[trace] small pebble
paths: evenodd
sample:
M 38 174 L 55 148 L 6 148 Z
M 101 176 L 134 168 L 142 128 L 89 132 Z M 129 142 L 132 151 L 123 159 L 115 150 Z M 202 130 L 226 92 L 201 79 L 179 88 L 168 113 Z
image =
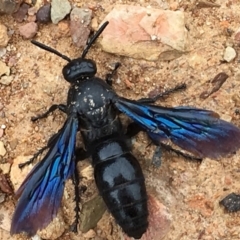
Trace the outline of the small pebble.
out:
M 18 143 L 18 139 L 14 138 L 16 139 L 14 139 L 11 141 L 9 143 L 11 150 L 14 150 L 16 147 Z
M 3 174 L 9 174 L 11 168 L 11 164 L 7 162 L 8 163 L 2 163 L 1 165 L 1 169 Z
M 234 39 L 239 46 L 240 44 L 240 28 L 239 28 L 236 33 L 234 37 Z
M 6 116 L 5 112 L 4 111 L 0 111 L 0 118 L 5 118 Z
M 28 10 L 28 15 L 31 16 L 36 15 L 37 11 L 37 8 L 35 7 L 30 7 Z
M 60 34 L 56 34 L 60 36 L 59 37 L 65 36 L 69 36 L 69 31 L 70 33 L 69 26 L 69 22 L 67 21 L 62 21 L 58 23 L 58 33 Z
M 6 194 L 2 193 L 0 193 L 0 204 L 4 202 L 6 197 Z M 1 214 L 0 216 L 0 220 L 2 218 Z
M 70 30 L 71 34 L 74 44 L 78 47 L 84 47 L 86 43 L 90 33 L 90 29 L 89 26 L 91 22 L 92 15 L 92 11 L 88 9 L 76 8 L 74 8 L 71 13 L 70 16 Z
M 26 16 L 28 12 L 28 10 L 30 7 L 28 4 L 24 3 L 20 6 L 20 7 L 17 12 L 13 13 L 12 15 L 17 22 L 23 22 L 23 21 Z
M 81 232 L 85 233 L 96 227 L 96 226 L 98 222 L 102 217 L 106 209 L 106 206 L 102 198 L 98 195 L 99 196 L 96 196 L 90 200 L 84 203 L 81 210 L 81 217 L 80 215 L 81 220 L 80 231 L 83 231 Z
M 9 181 L 7 175 L 9 174 L 5 174 L 1 173 L 0 176 L 0 190 L 5 193 L 13 193 L 13 189 L 11 187 L 9 183 Z
M 0 138 L 3 136 L 4 132 L 4 130 L 0 128 Z
M 38 9 L 41 7 L 43 3 L 45 4 L 46 2 L 50 2 L 52 1 L 43 0 L 45 1 L 41 0 L 31 0 L 32 4 Z
M 39 9 L 37 12 L 36 17 L 37 21 L 41 23 L 47 23 L 51 21 L 51 15 L 50 17 L 51 8 L 51 4 L 49 3 L 45 5 L 40 8 Z
M 30 22 L 24 25 L 19 27 L 19 31 L 20 35 L 22 35 L 25 39 L 29 39 L 33 38 L 36 34 L 38 30 L 38 25 L 34 22 Z
M 35 15 L 31 16 L 29 15 L 27 19 L 28 22 L 35 22 L 36 20 L 36 16 Z
M 15 66 L 17 62 L 17 60 L 16 56 L 12 56 L 9 58 L 8 65 L 10 67 Z
M 36 235 L 30 238 L 33 240 L 41 240 L 41 237 L 38 235 Z
M 229 62 L 233 61 L 236 56 L 236 52 L 234 48 L 228 46 L 225 50 L 223 58 L 225 61 Z
M 11 36 L 13 35 L 15 31 L 13 29 L 9 29 L 8 31 L 8 35 Z
M 95 31 L 97 31 L 99 25 L 98 21 L 96 17 L 94 17 L 93 19 L 92 17 L 91 24 L 91 28 Z
M 9 39 L 7 31 L 7 27 L 5 25 L 1 24 L 0 25 L 0 48 L 5 47 L 7 46 Z
M 7 51 L 6 48 L 0 48 L 0 58 L 4 56 L 5 55 Z
M 22 0 L 1 0 L 0 3 L 0 13 L 12 14 L 12 13 L 17 11 L 19 7 L 22 2 Z
M 84 237 L 88 239 L 92 239 L 96 237 L 96 232 L 92 229 L 89 230 L 89 231 L 83 234 Z
M 3 142 L 1 140 L 0 143 L 0 156 L 4 156 L 6 154 L 6 150 Z
M 0 83 L 4 85 L 9 85 L 13 80 L 13 76 L 2 76 L 0 79 Z
M 71 6 L 68 0 L 52 0 L 51 11 L 51 19 L 54 24 L 56 24 L 60 21 L 65 18 L 66 15 L 70 13 L 71 9 Z
M 5 62 L 0 61 L 0 77 L 4 75 L 5 75 L 9 76 L 10 72 L 10 68 L 5 64 Z
M 127 88 L 132 89 L 134 87 L 133 83 L 132 83 L 127 79 L 125 79 L 125 83 L 127 87 Z

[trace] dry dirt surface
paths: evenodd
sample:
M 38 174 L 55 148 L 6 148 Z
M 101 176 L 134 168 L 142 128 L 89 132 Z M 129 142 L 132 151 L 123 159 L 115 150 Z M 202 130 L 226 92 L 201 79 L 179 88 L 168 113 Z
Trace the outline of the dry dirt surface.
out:
M 144 60 L 133 59 L 103 52 L 97 43 L 90 51 L 87 57 L 96 61 L 98 68 L 98 77 L 104 77 L 109 72 L 111 64 L 120 61 L 122 65 L 118 72 L 116 81 L 113 87 L 118 94 L 131 99 L 137 99 L 147 97 L 149 93 L 172 87 L 183 82 L 187 84 L 187 90 L 173 95 L 158 104 L 170 107 L 184 105 L 213 110 L 219 114 L 222 119 L 233 122 L 236 126 L 240 127 L 240 117 L 239 113 L 240 105 L 240 60 L 238 55 L 240 51 L 240 41 L 237 34 L 240 27 L 240 4 L 239 0 L 180 1 L 174 0 L 111 1 L 103 0 L 98 3 L 102 8 L 96 8 L 93 15 L 94 23 L 100 23 L 111 10 L 116 3 L 129 4 L 184 11 L 186 24 L 190 37 L 189 47 L 190 51 L 178 58 L 170 61 L 162 61 L 148 62 Z M 219 205 L 219 201 L 231 192 L 240 193 L 240 150 L 235 154 L 219 160 L 204 159 L 201 163 L 188 161 L 171 153 L 162 152 L 162 164 L 160 168 L 154 168 L 150 162 L 155 148 L 145 134 L 140 133 L 134 140 L 133 152 L 140 162 L 144 172 L 148 191 L 152 194 L 166 207 L 171 219 L 170 229 L 163 240 L 240 240 L 240 212 L 229 214 Z M 13 80 L 9 85 L 0 84 L 0 126 L 2 127 L 0 139 L 6 150 L 6 154 L 0 157 L 0 169 L 9 176 L 15 163 L 28 158 L 47 143 L 48 139 L 62 126 L 66 117 L 63 113 L 57 111 L 47 118 L 34 123 L 30 122 L 31 117 L 43 112 L 54 103 L 65 103 L 69 86 L 61 74 L 62 68 L 66 63 L 63 59 L 40 49 L 21 37 L 18 33 L 18 27 L 24 23 L 17 23 L 11 15 L 0 15 L 0 22 L 6 25 L 12 35 L 6 48 L 7 52 L 0 59 L 10 67 Z M 108 212 L 104 213 L 103 217 L 94 229 L 86 234 L 80 233 L 76 234 L 69 232 L 69 226 L 74 217 L 74 213 L 70 208 L 69 202 L 73 201 L 73 188 L 70 181 L 67 184 L 61 209 L 64 213 L 65 225 L 58 227 L 59 231 L 65 229 L 59 239 L 80 239 L 115 240 L 124 239 L 122 232 Z M 77 58 L 83 50 L 75 47 L 65 25 L 49 23 L 40 25 L 35 38 L 51 46 L 71 58 Z M 16 200 L 7 187 L 1 187 L 0 222 L 0 239 L 27 239 L 25 235 L 10 236 L 9 231 L 10 223 Z M 206 97 L 206 92 L 213 88 L 212 79 L 222 71 L 229 76 L 219 89 Z M 90 199 L 97 194 L 93 178 L 89 177 L 84 183 L 87 187 L 82 200 Z M 229 62 L 223 59 L 224 50 L 228 47 L 235 49 L 237 56 Z M 93 6 L 97 3 L 92 1 L 71 0 L 71 4 L 78 6 Z M 15 177 L 20 183 L 31 169 L 30 165 L 22 171 L 17 171 Z M 80 170 L 89 166 L 90 162 L 86 161 L 79 166 Z M 45 239 L 56 239 L 50 233 Z M 63 23 L 70 22 L 67 16 Z

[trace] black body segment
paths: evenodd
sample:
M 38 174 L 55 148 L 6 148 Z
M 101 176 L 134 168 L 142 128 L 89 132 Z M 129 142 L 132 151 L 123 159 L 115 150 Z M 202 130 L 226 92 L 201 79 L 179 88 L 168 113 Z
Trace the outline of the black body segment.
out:
M 92 158 L 94 169 L 94 175 L 97 187 L 105 202 L 109 210 L 116 220 L 117 222 L 128 235 L 137 239 L 140 238 L 147 228 L 148 224 L 147 218 L 148 214 L 146 188 L 145 189 L 144 177 L 141 168 L 136 158 L 131 153 L 127 146 L 125 141 L 119 137 L 111 138 L 109 135 L 109 139 L 98 144 L 94 150 Z

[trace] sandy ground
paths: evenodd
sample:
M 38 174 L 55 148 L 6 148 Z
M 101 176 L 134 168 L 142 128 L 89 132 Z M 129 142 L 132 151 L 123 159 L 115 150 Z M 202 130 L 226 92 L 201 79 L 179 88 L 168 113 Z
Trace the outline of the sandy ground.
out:
M 98 66 L 98 76 L 103 77 L 109 72 L 109 66 L 116 61 L 121 61 L 122 65 L 118 72 L 118 81 L 114 84 L 114 88 L 118 94 L 133 99 L 144 97 L 153 90 L 160 87 L 162 89 L 172 87 L 177 84 L 185 82 L 188 87 L 186 91 L 174 95 L 157 104 L 168 106 L 188 105 L 216 111 L 224 119 L 232 122 L 240 127 L 239 117 L 234 111 L 240 107 L 239 97 L 240 74 L 238 57 L 232 62 L 228 63 L 222 62 L 224 49 L 228 46 L 233 46 L 238 53 L 239 47 L 234 40 L 234 34 L 240 26 L 239 14 L 240 10 L 240 5 L 237 0 L 227 1 L 214 1 L 220 4 L 221 8 L 197 8 L 196 1 L 151 1 L 141 1 L 142 6 L 162 7 L 169 4 L 183 10 L 186 16 L 186 22 L 190 35 L 190 52 L 177 59 L 167 62 L 144 63 L 149 66 L 143 69 L 140 65 L 142 61 L 108 54 L 102 51 L 97 45 L 89 52 L 88 57 L 94 59 Z M 135 155 L 141 162 L 149 191 L 156 193 L 156 198 L 166 206 L 171 217 L 171 228 L 164 240 L 235 240 L 240 239 L 240 213 L 228 214 L 219 205 L 219 201 L 229 193 L 240 191 L 240 164 L 239 157 L 240 151 L 236 154 L 217 161 L 205 159 L 201 164 L 187 161 L 170 153 L 163 153 L 161 169 L 154 169 L 151 162 L 154 146 L 148 146 L 150 142 L 144 134 L 139 134 L 136 138 L 133 151 Z M 9 43 L 9 50 L 7 54 L 10 58 L 16 58 L 16 63 L 11 68 L 11 73 L 14 78 L 13 82 L 8 86 L 0 85 L 0 100 L 4 107 L 0 112 L 0 124 L 6 124 L 5 134 L 1 140 L 5 143 L 7 154 L 0 158 L 0 164 L 12 163 L 16 157 L 32 155 L 39 148 L 45 145 L 50 136 L 54 134 L 63 125 L 66 115 L 56 111 L 52 116 L 32 124 L 30 120 L 31 116 L 41 113 L 54 103 L 65 103 L 69 85 L 61 75 L 62 68 L 66 62 L 58 57 L 37 48 L 17 34 L 18 25 L 11 16 L 0 16 L 0 21 L 15 32 Z M 55 24 L 41 25 L 37 35 L 38 39 L 72 58 L 80 56 L 81 50 L 74 47 L 70 36 L 66 34 L 59 34 L 60 28 Z M 112 218 L 107 212 L 94 230 L 96 234 L 93 239 L 102 239 L 115 240 L 123 238 L 121 231 Z M 229 77 L 221 89 L 204 100 L 199 95 L 212 85 L 208 82 L 221 72 L 226 72 Z M 101 4 L 106 11 L 96 11 L 95 17 L 100 23 L 114 4 L 123 2 L 102 0 Z M 7 213 L 5 217 L 10 217 L 16 201 L 10 194 L 3 203 Z M 64 234 L 58 239 L 88 239 L 81 234 L 75 235 L 66 230 Z M 91 198 L 95 193 L 95 186 L 92 179 L 87 182 L 87 192 L 85 198 Z M 0 229 L 0 239 L 27 239 L 19 236 L 10 237 L 8 231 Z M 83 1 L 72 1 L 83 7 Z M 82 166 L 87 167 L 90 163 L 85 162 Z M 67 191 L 71 194 L 70 182 Z M 131 4 L 131 0 L 123 3 Z M 131 81 L 131 87 L 126 81 Z

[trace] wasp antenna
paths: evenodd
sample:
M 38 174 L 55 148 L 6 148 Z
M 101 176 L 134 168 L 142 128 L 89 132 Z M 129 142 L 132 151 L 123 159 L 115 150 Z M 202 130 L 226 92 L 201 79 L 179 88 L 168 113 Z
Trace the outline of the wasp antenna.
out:
M 84 50 L 82 54 L 82 58 L 84 58 L 88 52 L 88 51 L 96 40 L 106 27 L 109 23 L 110 22 L 106 21 L 90 39 L 87 43 L 87 45 L 86 45 Z
M 71 59 L 68 57 L 62 54 L 56 50 L 44 44 L 34 40 L 31 40 L 31 43 L 45 50 L 55 54 L 67 61 L 70 62 L 71 62 Z

